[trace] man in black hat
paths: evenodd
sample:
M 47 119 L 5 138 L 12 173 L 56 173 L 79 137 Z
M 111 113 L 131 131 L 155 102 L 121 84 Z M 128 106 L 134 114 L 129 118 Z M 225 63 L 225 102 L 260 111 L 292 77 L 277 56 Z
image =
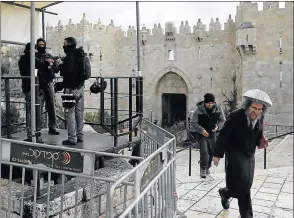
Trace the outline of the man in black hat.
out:
M 42 38 L 37 39 L 36 67 L 37 65 L 39 79 L 40 93 L 42 99 L 41 104 L 41 111 L 42 111 L 44 103 L 45 103 L 46 109 L 48 114 L 49 122 L 48 124 L 49 128 L 49 134 L 54 135 L 59 135 L 59 132 L 57 131 L 56 120 L 56 115 L 55 96 L 53 80 L 55 77 L 55 73 L 58 73 L 58 68 L 57 63 L 55 63 L 50 54 L 46 52 L 46 41 Z M 41 115 L 41 119 L 42 121 L 42 117 Z
M 193 130 L 197 133 L 200 151 L 200 176 L 205 179 L 207 174 L 210 174 L 209 169 L 211 167 L 213 152 L 214 147 L 216 139 L 216 132 L 221 129 L 225 121 L 225 117 L 222 108 L 216 104 L 215 100 L 215 96 L 211 93 L 206 93 L 204 96 L 204 101 L 197 103 L 197 107 L 192 116 L 191 122 L 191 126 Z

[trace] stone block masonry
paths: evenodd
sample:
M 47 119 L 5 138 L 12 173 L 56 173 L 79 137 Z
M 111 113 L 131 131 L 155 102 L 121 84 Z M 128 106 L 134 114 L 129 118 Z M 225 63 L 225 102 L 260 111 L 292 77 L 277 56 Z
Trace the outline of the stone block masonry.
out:
M 238 95 L 241 101 L 241 94 L 250 89 L 257 88 L 268 92 L 273 101 L 273 108 L 269 110 L 270 115 L 266 119 L 271 124 L 293 125 L 293 96 L 290 92 L 293 88 L 293 2 L 285 2 L 285 8 L 280 8 L 275 2 L 263 2 L 264 10 L 258 11 L 257 3 L 242 2 L 238 5 L 235 20 L 230 15 L 225 23 L 221 24 L 218 18 L 212 19 L 208 25 L 203 24 L 200 19 L 193 27 L 188 21 L 183 21 L 178 28 L 171 22 L 166 23 L 165 28 L 156 23 L 151 30 L 144 26 L 140 31 L 141 72 L 144 78 L 144 112 L 147 117 L 151 109 L 153 113 L 153 118 L 159 120 L 160 125 L 162 116 L 162 102 L 161 95 L 169 89 L 168 93 L 181 93 L 187 95 L 187 112 L 195 109 L 196 103 L 203 99 L 203 95 L 207 92 L 215 93 L 217 102 L 222 104 L 225 99 L 222 95 L 221 91 L 229 93 L 233 87 L 231 78 L 236 75 L 238 79 Z M 54 55 L 63 54 L 62 47 L 64 37 L 73 36 L 77 38 L 78 44 L 83 46 L 92 59 L 93 76 L 132 76 L 137 68 L 136 61 L 136 29 L 130 26 L 126 32 L 112 22 L 108 25 L 103 25 L 100 20 L 95 24 L 90 23 L 84 14 L 79 24 L 72 24 L 71 19 L 67 25 L 62 25 L 60 21 L 57 27 L 47 25 L 47 41 Z M 99 108 L 100 102 L 99 96 L 87 93 L 85 97 L 86 107 L 92 107 Z M 122 83 L 119 90 L 125 93 L 128 89 L 127 83 Z M 127 102 L 122 99 L 119 103 L 119 109 L 125 109 Z M 94 79 L 86 82 L 86 90 L 88 90 Z M 105 101 L 106 107 L 109 102 Z
M 75 212 L 75 203 L 77 206 L 77 218 L 89 218 L 92 212 L 93 216 L 103 218 L 106 210 L 107 194 L 107 183 L 100 181 L 93 181 L 93 192 L 91 192 L 90 179 L 74 178 L 65 183 L 64 189 L 63 208 L 62 217 L 69 218 L 73 217 Z M 112 159 L 105 161 L 105 168 L 95 171 L 95 176 L 111 179 L 115 181 L 132 169 L 132 166 L 123 159 Z M 115 189 L 114 198 L 114 211 L 116 215 L 122 213 L 124 204 L 125 191 L 127 192 L 126 197 L 126 204 L 128 205 L 132 200 L 134 196 L 134 188 L 128 185 L 126 190 L 124 185 Z M 49 217 L 58 218 L 60 214 L 61 192 L 61 185 L 55 185 L 50 187 Z M 21 189 L 21 185 L 12 181 L 12 190 L 11 194 L 12 198 L 11 205 L 10 217 L 16 218 L 20 218 Z M 32 187 L 25 186 L 24 193 L 24 217 L 32 217 L 33 207 L 33 192 L 34 188 Z M 2 201 L 1 218 L 5 218 L 8 217 L 8 190 L 9 186 L 7 180 L 1 179 L 1 193 Z M 42 190 L 42 197 L 37 200 L 36 210 L 37 212 L 36 218 L 45 218 L 47 209 L 47 188 Z M 76 190 L 77 181 L 78 179 L 77 202 L 76 204 Z M 92 204 L 90 200 L 92 194 Z

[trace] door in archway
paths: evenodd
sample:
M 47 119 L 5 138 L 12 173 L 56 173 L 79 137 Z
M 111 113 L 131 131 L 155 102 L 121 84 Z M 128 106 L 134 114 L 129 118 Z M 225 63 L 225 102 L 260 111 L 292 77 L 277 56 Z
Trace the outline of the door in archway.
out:
M 184 122 L 186 121 L 187 105 L 187 99 L 185 94 L 177 93 L 163 93 L 162 96 L 162 126 L 165 127 L 169 127 L 173 125 L 178 122 Z
M 158 104 L 157 103 L 156 115 L 159 118 L 161 126 L 170 126 L 180 121 L 186 121 L 187 109 L 187 97 L 188 89 L 187 85 L 185 81 L 181 76 L 176 73 L 172 72 L 168 72 L 161 77 L 157 83 L 156 96 Z

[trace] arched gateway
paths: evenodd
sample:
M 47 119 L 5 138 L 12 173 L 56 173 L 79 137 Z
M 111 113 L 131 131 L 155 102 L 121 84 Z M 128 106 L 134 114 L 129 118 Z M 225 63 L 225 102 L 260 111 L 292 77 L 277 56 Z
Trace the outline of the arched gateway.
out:
M 187 111 L 187 101 L 189 90 L 187 84 L 183 78 L 179 74 L 172 71 L 169 71 L 162 75 L 157 81 L 156 88 L 157 103 L 161 103 L 157 105 L 157 114 L 159 118 L 161 118 L 160 122 L 162 126 L 170 126 L 177 122 L 182 121 L 186 121 Z

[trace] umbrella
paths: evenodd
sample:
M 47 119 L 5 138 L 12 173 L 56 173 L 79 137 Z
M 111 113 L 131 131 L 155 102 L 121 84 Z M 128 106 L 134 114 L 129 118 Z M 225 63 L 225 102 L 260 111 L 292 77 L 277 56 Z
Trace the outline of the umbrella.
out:
M 253 101 L 257 103 L 263 104 L 268 107 L 270 107 L 272 106 L 272 102 L 270 98 L 267 93 L 258 89 L 253 89 L 248 91 L 243 94 L 243 98 L 245 98 Z

